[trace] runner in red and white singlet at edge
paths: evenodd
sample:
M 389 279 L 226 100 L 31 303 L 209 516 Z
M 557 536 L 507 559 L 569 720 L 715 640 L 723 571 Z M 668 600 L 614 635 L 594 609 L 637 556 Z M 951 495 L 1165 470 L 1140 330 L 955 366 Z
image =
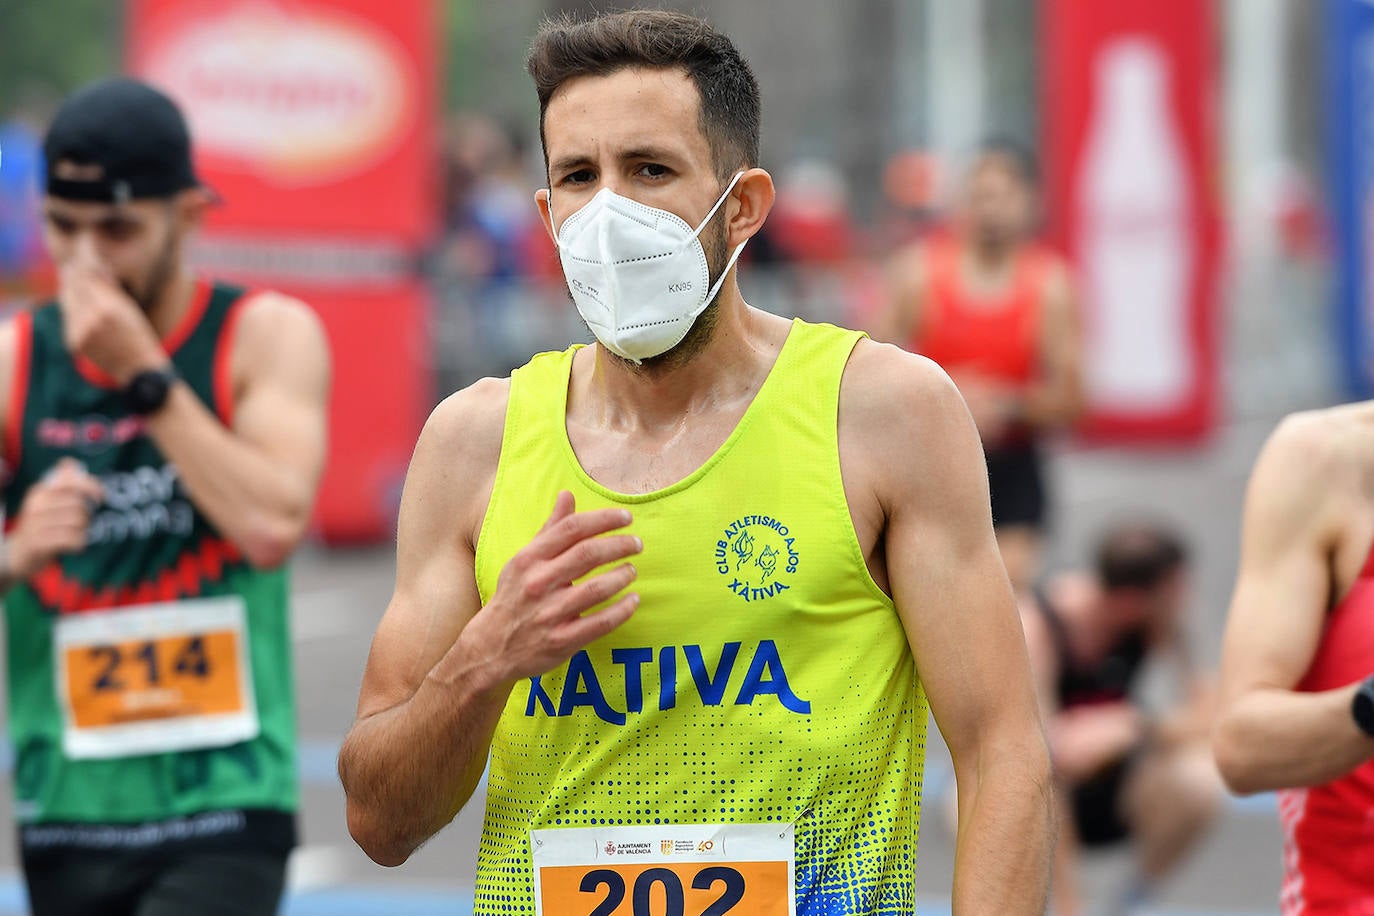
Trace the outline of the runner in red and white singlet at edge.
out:
M 1374 401 L 1291 416 L 1279 426 L 1256 462 L 1247 497 L 1241 564 L 1224 645 L 1222 678 L 1223 708 L 1214 732 L 1214 750 L 1230 789 L 1241 794 L 1277 789 L 1284 836 L 1283 879 L 1280 910 L 1286 916 L 1357 916 L 1374 913 L 1374 665 L 1374 411 Z

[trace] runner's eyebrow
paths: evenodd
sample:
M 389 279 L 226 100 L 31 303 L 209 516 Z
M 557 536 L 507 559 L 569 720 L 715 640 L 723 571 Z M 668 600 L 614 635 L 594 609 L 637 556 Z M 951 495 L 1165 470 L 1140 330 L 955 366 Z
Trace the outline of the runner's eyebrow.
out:
M 553 161 L 550 165 L 550 173 L 560 173 L 574 171 L 581 168 L 591 167 L 593 163 L 590 157 L 581 154 L 561 157 Z
M 624 162 L 644 160 L 675 162 L 683 158 L 683 154 L 668 147 L 651 143 L 637 143 L 615 153 L 614 158 L 616 162 Z M 585 154 L 573 154 L 554 159 L 550 165 L 550 174 L 570 172 L 582 168 L 594 168 L 596 164 L 592 157 Z
M 138 227 L 142 225 L 142 221 L 130 215 L 124 214 L 117 214 L 100 218 L 95 225 L 102 230 L 119 229 L 134 227 Z
M 70 229 L 89 225 L 101 230 L 116 229 L 141 226 L 144 221 L 134 214 L 125 212 L 117 212 L 101 216 L 93 220 L 85 221 L 79 219 L 70 214 L 54 210 L 45 210 L 44 217 L 48 222 L 61 229 Z
M 640 145 L 623 150 L 617 157 L 622 160 L 675 160 L 681 157 L 666 147 L 651 145 Z

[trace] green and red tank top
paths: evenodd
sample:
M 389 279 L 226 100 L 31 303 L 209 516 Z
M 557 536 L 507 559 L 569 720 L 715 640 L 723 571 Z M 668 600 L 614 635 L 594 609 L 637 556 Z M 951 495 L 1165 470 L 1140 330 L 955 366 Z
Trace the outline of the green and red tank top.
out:
M 69 353 L 63 341 L 62 312 L 54 302 L 19 315 L 17 362 L 5 436 L 7 525 L 13 525 L 27 492 L 65 456 L 77 459 L 104 484 L 104 501 L 93 509 L 86 549 L 50 564 L 6 595 L 9 730 L 15 753 L 16 808 L 26 848 L 86 844 L 139 845 L 149 841 L 258 835 L 291 845 L 297 796 L 287 572 L 254 568 L 192 502 L 172 465 L 124 404 L 117 386 L 94 365 Z M 227 426 L 233 411 L 229 364 L 235 323 L 247 298 L 240 288 L 198 280 L 192 307 L 164 344 L 179 376 Z M 109 825 L 142 825 L 126 836 Z

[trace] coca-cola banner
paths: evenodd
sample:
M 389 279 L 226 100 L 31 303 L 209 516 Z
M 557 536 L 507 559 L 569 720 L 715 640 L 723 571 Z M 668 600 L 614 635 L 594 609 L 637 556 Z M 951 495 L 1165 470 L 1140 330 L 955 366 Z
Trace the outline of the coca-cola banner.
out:
M 1374 41 L 1374 6 L 1364 0 L 1327 0 L 1327 69 L 1328 85 L 1326 117 L 1328 137 L 1330 193 L 1336 248 L 1336 340 L 1341 355 L 1343 380 L 1352 398 L 1374 397 L 1374 156 Z
M 437 227 L 437 10 L 431 0 L 129 0 L 129 59 L 131 72 L 162 87 L 182 105 L 191 127 L 199 172 L 222 198 L 195 249 L 196 263 L 212 274 L 297 294 L 318 309 L 330 337 L 335 368 L 329 461 L 318 502 L 317 527 L 330 540 L 363 540 L 389 536 L 408 456 L 432 399 L 431 362 L 415 342 L 427 339 L 426 295 L 415 274 L 420 252 Z
M 1052 238 L 1070 254 L 1077 273 L 1085 340 L 1084 373 L 1089 409 L 1080 431 L 1091 439 L 1113 441 L 1175 441 L 1196 438 L 1213 426 L 1218 399 L 1219 215 L 1216 181 L 1215 59 L 1218 47 L 1212 4 L 1186 0 L 1115 0 L 1109 3 L 1086 3 L 1081 0 L 1042 0 L 1044 39 L 1043 101 L 1048 213 Z

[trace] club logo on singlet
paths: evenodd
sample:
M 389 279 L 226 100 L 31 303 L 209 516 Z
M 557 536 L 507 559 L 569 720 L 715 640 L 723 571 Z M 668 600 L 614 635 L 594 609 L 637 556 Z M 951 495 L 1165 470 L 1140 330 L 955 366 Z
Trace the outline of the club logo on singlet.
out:
M 726 526 L 714 549 L 715 567 L 729 590 L 746 602 L 771 598 L 792 587 L 789 579 L 797 572 L 799 560 L 795 537 L 785 523 L 768 515 L 746 515 L 736 519 Z
M 119 418 L 113 420 L 102 415 L 90 415 L 77 420 L 68 420 L 60 418 L 44 418 L 39 421 L 36 434 L 39 444 L 48 448 L 74 450 L 83 455 L 98 455 L 131 441 L 145 434 L 145 423 L 141 417 L 134 416 Z

